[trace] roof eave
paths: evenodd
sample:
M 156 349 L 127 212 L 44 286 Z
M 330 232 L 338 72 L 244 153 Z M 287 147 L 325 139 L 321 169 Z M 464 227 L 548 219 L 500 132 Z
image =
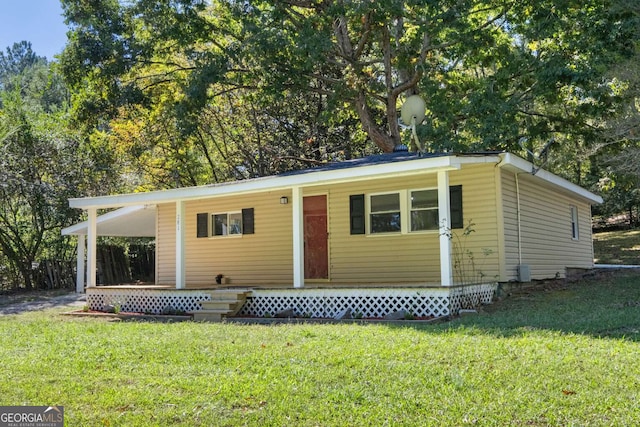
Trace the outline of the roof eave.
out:
M 267 177 L 235 182 L 148 192 L 95 197 L 69 199 L 69 205 L 74 208 L 87 209 L 97 209 L 139 205 L 170 203 L 180 200 L 192 200 L 204 198 L 217 197 L 232 194 L 242 194 L 300 187 L 334 184 L 344 182 L 355 182 L 375 178 L 408 176 L 426 172 L 436 172 L 440 170 L 448 170 L 459 169 L 462 162 L 457 156 L 441 156 L 441 157 L 418 159 L 407 162 L 399 162 L 323 171 L 315 171 L 287 176 L 271 176 Z
M 98 235 L 121 237 L 155 237 L 155 206 L 143 205 L 135 205 L 120 208 L 97 217 L 97 223 Z M 88 235 L 88 221 L 83 221 L 60 230 L 62 235 Z M 102 232 L 100 228 L 109 226 L 122 221 L 126 221 L 131 227 L 124 227 L 118 232 Z M 134 221 L 140 214 L 144 215 L 143 221 L 145 225 L 153 218 L 153 226 L 151 230 L 146 227 L 137 227 L 135 224 L 131 226 L 132 216 Z M 143 214 L 147 212 L 150 214 Z
M 502 162 L 498 163 L 501 168 L 510 167 L 522 173 L 527 173 L 535 176 L 547 182 L 557 186 L 578 196 L 588 201 L 592 204 L 599 204 L 603 203 L 602 197 L 591 192 L 585 189 L 543 169 L 536 169 L 532 163 L 510 153 L 503 153 L 499 155 L 502 159 Z

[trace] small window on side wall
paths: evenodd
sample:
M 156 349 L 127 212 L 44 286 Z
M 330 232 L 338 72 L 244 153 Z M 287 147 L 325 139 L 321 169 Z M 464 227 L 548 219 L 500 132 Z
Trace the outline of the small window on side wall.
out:
M 579 227 L 578 214 L 578 210 L 576 206 L 570 206 L 571 226 L 572 239 L 574 240 L 578 240 L 579 238 Z

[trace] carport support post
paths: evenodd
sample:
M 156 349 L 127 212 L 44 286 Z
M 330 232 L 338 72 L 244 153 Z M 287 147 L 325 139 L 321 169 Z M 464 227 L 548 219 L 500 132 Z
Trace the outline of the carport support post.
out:
M 440 253 L 441 286 L 453 286 L 452 251 L 451 228 L 450 207 L 449 178 L 448 171 L 437 171 L 438 198 L 438 209 L 440 233 L 439 239 Z
M 88 288 L 96 286 L 97 256 L 97 208 L 90 208 L 86 210 L 88 214 L 87 229 L 87 236 L 88 240 L 87 245 L 87 272 L 86 274 L 87 278 L 86 283 Z
M 76 293 L 83 293 L 85 284 L 85 264 L 86 242 L 86 236 L 83 234 L 79 234 L 77 237 L 77 254 L 76 277 Z
M 183 200 L 178 200 L 176 203 L 176 258 L 176 281 L 175 285 L 176 289 L 184 289 L 186 280 L 185 261 L 185 255 L 184 251 L 185 241 L 185 206 Z

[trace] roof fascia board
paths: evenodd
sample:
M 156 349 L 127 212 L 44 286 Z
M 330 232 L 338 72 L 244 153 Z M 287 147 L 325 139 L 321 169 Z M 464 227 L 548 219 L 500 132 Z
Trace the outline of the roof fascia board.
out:
M 157 204 L 174 202 L 178 200 L 191 200 L 235 194 L 269 191 L 297 187 L 303 187 L 360 181 L 374 178 L 395 177 L 413 175 L 421 173 L 434 173 L 440 170 L 448 170 L 459 169 L 461 163 L 459 158 L 452 156 L 437 157 L 411 160 L 325 171 L 313 171 L 287 176 L 274 176 L 235 182 L 148 192 L 96 197 L 69 199 L 69 205 L 74 208 L 86 209 L 93 208 L 107 208 L 127 206 Z
M 499 155 L 502 157 L 502 162 L 497 165 L 500 167 L 511 167 L 541 179 L 547 182 L 562 188 L 583 198 L 594 204 L 599 204 L 603 202 L 603 198 L 581 187 L 543 169 L 539 169 L 533 174 L 532 172 L 535 167 L 532 163 L 510 153 L 503 153 Z

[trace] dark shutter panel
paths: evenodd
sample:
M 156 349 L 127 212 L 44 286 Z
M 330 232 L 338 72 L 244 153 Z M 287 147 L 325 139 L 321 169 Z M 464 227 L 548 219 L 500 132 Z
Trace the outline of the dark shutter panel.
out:
M 242 229 L 243 227 L 242 234 L 254 234 L 254 208 L 246 208 L 242 210 Z
M 450 186 L 450 206 L 451 228 L 454 229 L 464 228 L 463 217 L 462 194 L 462 185 L 456 186 Z
M 208 226 L 208 220 L 209 214 L 207 213 L 198 213 L 197 216 L 197 238 L 204 238 L 209 237 Z
M 354 235 L 359 234 L 365 234 L 365 204 L 364 193 L 359 195 L 350 195 L 350 234 Z

